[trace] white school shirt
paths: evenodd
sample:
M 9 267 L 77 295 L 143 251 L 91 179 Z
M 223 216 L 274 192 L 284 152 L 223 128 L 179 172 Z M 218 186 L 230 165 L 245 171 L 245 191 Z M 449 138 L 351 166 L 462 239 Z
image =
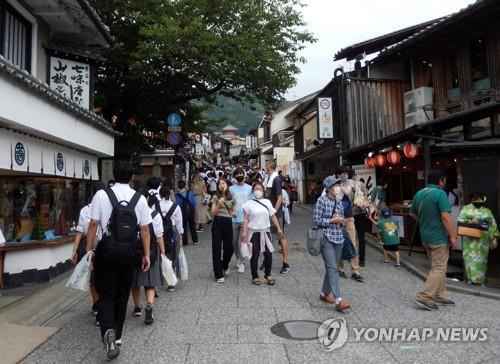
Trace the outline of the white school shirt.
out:
M 171 220 L 173 225 L 178 230 L 176 231 L 180 234 L 184 234 L 183 226 L 182 213 L 181 209 L 178 205 L 171 216 Z M 166 215 L 170 209 L 173 204 L 174 203 L 170 200 L 162 199 L 160 202 L 160 206 L 162 213 L 162 214 Z
M 276 214 L 276 212 L 269 199 L 260 199 L 259 202 L 252 200 L 245 202 L 242 207 L 245 214 L 249 214 L 249 219 L 248 228 L 254 230 L 261 230 L 270 228 L 270 217 Z M 260 203 L 261 203 L 267 207 L 262 206 Z
M 100 190 L 95 195 L 91 203 L 90 214 L 91 219 L 99 221 L 103 232 L 107 231 L 107 227 L 113 208 L 108 196 L 104 190 Z M 149 225 L 152 222 L 151 211 L 144 196 L 141 196 L 135 207 L 135 211 L 138 223 L 141 227 Z M 124 200 L 129 201 L 131 200 L 136 191 L 131 188 L 128 184 L 116 183 L 111 189 L 115 194 L 119 202 Z
M 90 215 L 91 209 L 91 204 L 88 204 L 82 208 L 79 215 L 78 224 L 76 228 L 76 230 L 84 235 L 87 235 L 87 233 L 89 225 L 91 219 Z M 99 226 L 96 233 L 96 242 L 99 242 L 102 238 L 102 230 L 100 226 Z
M 163 223 L 161 216 L 158 212 L 154 218 L 152 218 L 152 219 L 153 228 L 156 238 L 162 237 L 164 232 Z M 152 208 L 150 208 L 150 214 L 152 214 L 155 210 Z

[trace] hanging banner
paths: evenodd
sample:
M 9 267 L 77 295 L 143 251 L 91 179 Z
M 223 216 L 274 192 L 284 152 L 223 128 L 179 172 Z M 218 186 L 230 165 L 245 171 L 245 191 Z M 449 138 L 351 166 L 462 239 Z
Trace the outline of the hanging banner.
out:
M 60 150 L 59 150 L 54 153 L 55 173 L 58 176 L 66 176 L 66 156 L 64 152 Z
M 333 127 L 332 104 L 332 99 L 324 97 L 318 97 L 318 106 L 317 110 L 318 120 L 318 139 L 333 139 Z
M 12 170 L 17 171 L 28 171 L 29 159 L 28 144 L 23 140 L 19 140 L 19 139 L 11 143 L 11 162 Z

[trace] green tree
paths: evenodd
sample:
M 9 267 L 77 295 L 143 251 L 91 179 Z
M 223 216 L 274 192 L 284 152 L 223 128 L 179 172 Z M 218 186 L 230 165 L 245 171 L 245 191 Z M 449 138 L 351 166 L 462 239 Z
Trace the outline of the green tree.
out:
M 106 118 L 110 119 L 115 116 L 117 129 L 125 134 L 117 142 L 117 157 L 128 156 L 146 143 L 156 147 L 166 143 L 164 118 L 171 112 L 180 112 L 183 117 L 183 130 L 190 131 L 205 130 L 210 120 L 204 120 L 203 113 L 207 104 L 213 104 L 219 95 L 250 103 L 259 102 L 269 108 L 277 104 L 286 90 L 295 84 L 295 76 L 299 71 L 298 64 L 306 61 L 297 54 L 306 44 L 314 41 L 313 36 L 304 29 L 305 24 L 300 13 L 301 4 L 298 0 L 93 0 L 94 5 L 116 39 L 115 44 L 105 52 L 107 60 L 99 71 L 96 99 Z M 144 137 L 142 130 L 146 130 L 151 133 Z

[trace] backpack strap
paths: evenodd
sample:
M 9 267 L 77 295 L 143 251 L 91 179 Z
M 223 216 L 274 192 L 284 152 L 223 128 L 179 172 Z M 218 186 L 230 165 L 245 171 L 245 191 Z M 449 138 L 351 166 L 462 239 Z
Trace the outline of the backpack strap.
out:
M 177 204 L 175 203 L 173 203 L 171 207 L 165 216 L 165 218 L 170 218 L 173 214 L 176 208 L 177 208 Z
M 153 220 L 158 214 L 158 211 L 155 210 L 151 212 L 151 216 Z
M 131 208 L 135 208 L 139 200 L 142 196 L 139 192 L 135 192 L 134 196 L 132 198 L 129 203 L 129 205 Z
M 113 208 L 115 208 L 119 203 L 115 194 L 111 188 L 110 187 L 106 187 L 104 190 L 106 193 L 111 203 Z

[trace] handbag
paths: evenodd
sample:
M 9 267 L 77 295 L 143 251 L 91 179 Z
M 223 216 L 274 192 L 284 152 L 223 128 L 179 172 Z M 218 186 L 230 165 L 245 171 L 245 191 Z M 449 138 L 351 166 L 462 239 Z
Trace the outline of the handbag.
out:
M 480 238 L 481 236 L 481 232 L 486 231 L 488 230 L 478 224 L 477 224 L 458 222 L 457 234 L 461 236 L 463 236 L 473 238 Z
M 253 244 L 250 242 L 246 243 L 241 243 L 240 246 L 240 251 L 241 257 L 245 259 L 250 260 L 253 254 Z
M 341 255 L 342 259 L 342 260 L 346 260 L 348 261 L 356 257 L 357 256 L 356 249 L 347 233 L 344 233 L 344 241 Z
M 320 254 L 322 245 L 323 235 L 322 229 L 318 227 L 314 227 L 310 229 L 309 229 L 306 236 L 306 246 L 308 251 L 310 255 L 314 256 L 318 256 Z

